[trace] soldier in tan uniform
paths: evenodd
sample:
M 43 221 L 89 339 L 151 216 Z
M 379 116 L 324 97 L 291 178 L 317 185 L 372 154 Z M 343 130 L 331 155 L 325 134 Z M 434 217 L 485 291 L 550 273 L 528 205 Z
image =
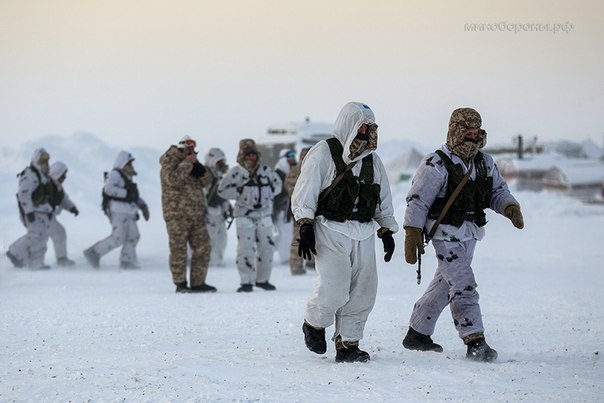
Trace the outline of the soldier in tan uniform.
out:
M 293 219 L 292 221 L 293 234 L 290 249 L 290 254 L 289 258 L 290 270 L 292 275 L 301 275 L 306 274 L 306 267 L 314 269 L 314 261 L 311 256 L 311 260 L 305 261 L 302 257 L 298 255 L 298 248 L 299 244 L 297 238 L 300 227 Z M 302 161 L 308 152 L 310 148 L 308 147 L 302 149 L 300 153 L 300 162 L 296 165 L 294 165 L 286 176 L 284 181 L 284 185 L 290 197 L 294 191 L 295 185 L 300 174 Z
M 206 283 L 211 245 L 205 221 L 206 202 L 203 188 L 210 185 L 212 181 L 212 174 L 197 160 L 196 143 L 189 136 L 185 136 L 177 145 L 172 145 L 160 158 L 161 169 L 160 174 L 162 193 L 162 207 L 168 235 L 170 252 L 169 261 L 170 268 L 177 293 L 200 292 L 216 292 L 216 288 Z M 192 251 L 190 263 L 190 288 L 187 282 L 187 249 L 189 245 Z

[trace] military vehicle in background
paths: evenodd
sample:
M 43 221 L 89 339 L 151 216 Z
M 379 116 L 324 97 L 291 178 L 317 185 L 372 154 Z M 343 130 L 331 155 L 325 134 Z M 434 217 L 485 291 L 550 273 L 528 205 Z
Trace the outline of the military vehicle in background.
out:
M 311 122 L 308 117 L 302 122 L 292 122 L 284 124 L 276 124 L 268 127 L 265 135 L 256 140 L 257 147 L 261 153 L 263 163 L 273 167 L 278 161 L 280 151 L 283 149 L 294 149 L 298 156 L 301 149 L 305 147 L 310 147 L 320 141 L 331 137 L 332 124 L 323 122 Z

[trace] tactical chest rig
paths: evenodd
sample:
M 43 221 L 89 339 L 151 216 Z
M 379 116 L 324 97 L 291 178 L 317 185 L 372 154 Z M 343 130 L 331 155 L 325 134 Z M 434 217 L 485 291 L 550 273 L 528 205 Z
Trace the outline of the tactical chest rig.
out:
M 326 141 L 329 146 L 332 158 L 336 166 L 337 179 L 341 176 L 340 180 L 321 192 L 315 216 L 324 216 L 326 219 L 341 222 L 348 220 L 353 220 L 361 222 L 369 222 L 375 217 L 375 211 L 379 201 L 380 184 L 374 184 L 373 159 L 372 153 L 362 159 L 362 166 L 359 176 L 355 177 L 351 171 L 352 166 L 347 166 L 342 159 L 343 147 L 339 140 L 330 137 Z
M 53 209 L 60 204 L 64 196 L 63 190 L 56 186 L 52 179 L 48 178 L 46 183 L 42 182 L 41 174 L 33 164 L 28 167 L 36 176 L 38 181 L 38 185 L 31 194 L 32 202 L 35 207 L 45 203 L 49 203 Z M 18 177 L 24 175 L 25 169 L 16 176 Z
M 476 170 L 476 176 L 474 180 L 469 179 L 465 184 L 442 219 L 441 223 L 453 225 L 457 227 L 461 226 L 465 220 L 473 222 L 480 227 L 486 224 L 486 216 L 484 209 L 489 207 L 492 194 L 493 178 L 488 176 L 488 171 L 484 155 L 479 151 L 474 158 L 473 164 Z M 445 196 L 436 198 L 428 213 L 428 217 L 432 219 L 437 219 L 449 199 L 465 175 L 462 164 L 454 164 L 450 158 L 440 150 L 435 151 L 444 163 L 448 173 L 448 179 L 446 192 Z

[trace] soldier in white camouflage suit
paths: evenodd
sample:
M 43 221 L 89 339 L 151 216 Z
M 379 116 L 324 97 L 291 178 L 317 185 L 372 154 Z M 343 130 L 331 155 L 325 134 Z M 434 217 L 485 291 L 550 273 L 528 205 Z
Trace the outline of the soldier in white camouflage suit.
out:
M 305 157 L 292 197 L 292 211 L 299 226 L 299 252 L 306 260 L 313 255 L 319 279 L 307 302 L 302 328 L 307 349 L 322 355 L 327 351 L 325 336 L 326 328 L 336 323 L 332 339 L 336 344 L 336 362 L 366 362 L 371 359 L 369 354 L 359 348 L 367 319 L 375 303 L 378 279 L 375 246 L 375 234 L 381 239 L 385 251 L 384 260 L 389 263 L 395 248 L 393 234 L 399 230 L 395 219 L 389 183 L 384 166 L 376 152 L 378 136 L 374 113 L 365 103 L 350 102 L 343 106 L 334 123 L 331 137 L 314 145 Z
M 54 210 L 50 223 L 49 235 L 54 247 L 56 260 L 59 266 L 72 266 L 76 263 L 67 257 L 67 235 L 64 226 L 57 220 L 57 216 L 65 209 L 76 216 L 79 214 L 77 207 L 64 190 L 63 186 L 68 170 L 67 166 L 62 161 L 57 161 L 51 165 L 49 175 L 54 182 L 58 194 L 57 199 L 59 203 Z
M 213 178 L 211 185 L 207 189 L 207 211 L 206 216 L 207 228 L 211 241 L 210 266 L 224 266 L 224 254 L 227 244 L 227 221 L 232 220 L 233 209 L 229 201 L 219 196 L 217 192 L 220 181 L 229 168 L 224 152 L 218 148 L 211 148 L 205 156 L 205 166 L 209 169 L 212 174 Z
M 269 282 L 272 270 L 274 249 L 272 214 L 274 197 L 282 191 L 282 182 L 277 173 L 270 167 L 260 162 L 260 154 L 253 139 L 242 139 L 240 145 L 237 160 L 238 165 L 231 168 L 220 182 L 218 194 L 225 199 L 236 200 L 233 214 L 235 218 L 238 239 L 237 254 L 237 265 L 241 282 L 237 292 L 252 292 L 254 284 L 258 287 L 268 291 L 275 290 L 275 286 Z
M 114 249 L 121 247 L 120 254 L 120 268 L 127 269 L 136 269 L 140 268 L 136 251 L 136 247 L 140 239 L 140 234 L 137 223 L 140 209 L 146 221 L 149 219 L 149 210 L 145 201 L 139 194 L 137 184 L 132 180 L 137 174 L 133 164 L 135 159 L 130 152 L 123 150 L 118 153 L 111 171 L 107 174 L 103 191 L 108 204 L 105 211 L 111 223 L 112 231 L 110 235 L 85 250 L 84 255 L 93 268 L 100 268 L 100 259 Z
M 491 156 L 479 151 L 486 143 L 486 132 L 481 129 L 482 120 L 478 112 L 470 107 L 453 110 L 450 120 L 446 144 L 423 159 L 416 172 L 406 199 L 407 205 L 404 218 L 405 238 L 405 258 L 408 263 L 415 264 L 419 255 L 424 253 L 423 233 L 429 234 L 452 194 L 469 170 L 471 175 L 437 228 L 431 239 L 438 261 L 437 269 L 423 296 L 415 303 L 411 317 L 408 332 L 403 342 L 405 349 L 442 352 L 442 347 L 431 340 L 439 315 L 448 304 L 459 336 L 467 346 L 467 358 L 479 361 L 494 361 L 498 353 L 486 343 L 475 278 L 471 265 L 476 243 L 484 237 L 486 220 L 484 211 L 487 207 L 509 218 L 515 227 L 521 229 L 524 225 L 519 203 L 511 194 L 505 181 L 500 174 Z
M 172 145 L 160 158 L 161 169 L 160 174 L 162 193 L 162 209 L 169 239 L 169 264 L 172 277 L 177 293 L 202 292 L 216 292 L 216 288 L 206 283 L 211 245 L 205 221 L 206 213 L 206 201 L 204 188 L 210 185 L 213 175 L 197 160 L 196 142 L 188 136 L 184 136 L 177 145 Z M 190 263 L 190 288 L 187 282 L 187 258 L 188 246 L 192 252 Z
M 19 188 L 17 196 L 21 220 L 28 232 L 10 245 L 6 254 L 16 268 L 22 268 L 26 266 L 31 269 L 50 269 L 48 265 L 44 264 L 44 258 L 47 248 L 50 222 L 55 203 L 53 199 L 54 195 L 54 187 L 52 181 L 48 175 L 50 154 L 43 148 L 39 148 L 34 151 L 30 165 L 19 174 Z

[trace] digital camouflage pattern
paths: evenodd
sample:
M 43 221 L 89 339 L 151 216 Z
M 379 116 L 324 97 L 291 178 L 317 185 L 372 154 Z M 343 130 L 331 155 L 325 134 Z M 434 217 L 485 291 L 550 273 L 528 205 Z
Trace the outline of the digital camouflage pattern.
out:
M 483 148 L 486 144 L 486 132 L 483 130 L 480 131 L 477 141 L 467 140 L 466 135 L 467 131 L 471 129 L 480 129 L 482 122 L 480 114 L 475 110 L 471 108 L 458 108 L 452 112 L 449 123 L 446 145 L 451 151 L 466 161 L 468 161 L 476 155 L 479 149 Z
M 298 240 L 300 225 L 293 220 L 293 236 L 290 251 L 289 261 L 291 274 L 294 275 L 305 274 L 306 272 L 304 259 L 298 255 Z M 298 164 L 294 165 L 286 176 L 284 182 L 284 186 L 290 197 L 293 193 L 297 180 L 300 174 L 302 162 L 310 148 L 307 147 L 302 149 L 300 153 L 300 160 Z M 314 267 L 314 260 L 306 262 L 306 266 Z
M 195 287 L 204 283 L 206 279 L 211 248 L 205 221 L 206 200 L 204 193 L 204 188 L 212 183 L 212 175 L 208 169 L 201 177 L 192 176 L 193 163 L 186 160 L 184 152 L 176 146 L 171 146 L 160 158 L 160 176 L 162 192 L 162 204 L 163 214 L 169 237 L 170 258 L 169 262 L 174 284 L 186 283 L 187 257 L 187 244 L 192 248 L 190 283 L 191 287 Z

